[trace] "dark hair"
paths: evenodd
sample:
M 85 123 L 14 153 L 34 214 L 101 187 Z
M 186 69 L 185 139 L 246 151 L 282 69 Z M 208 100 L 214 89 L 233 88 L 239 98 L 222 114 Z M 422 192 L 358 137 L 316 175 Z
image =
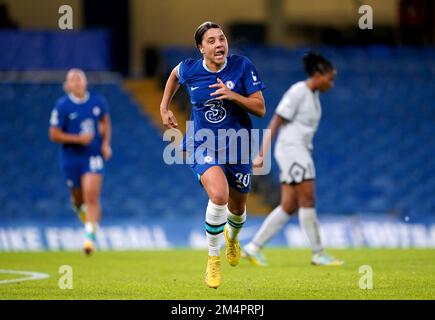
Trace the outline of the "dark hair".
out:
M 215 29 L 213 28 L 221 29 L 220 25 L 217 25 L 219 24 L 212 22 L 208 21 L 203 23 L 196 29 L 194 37 L 195 37 L 195 42 L 197 47 L 202 43 L 203 37 L 206 32 L 210 29 Z
M 333 70 L 334 70 L 332 63 L 320 54 L 312 51 L 310 51 L 305 54 L 303 58 L 304 68 L 305 72 L 310 76 L 314 75 L 317 72 L 324 74 Z

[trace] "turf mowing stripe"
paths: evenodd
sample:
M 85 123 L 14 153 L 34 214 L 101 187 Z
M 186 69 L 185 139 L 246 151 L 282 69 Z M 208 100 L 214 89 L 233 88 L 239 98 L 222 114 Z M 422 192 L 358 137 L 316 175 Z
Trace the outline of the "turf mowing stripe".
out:
M 6 270 L 0 269 L 0 274 L 14 274 L 28 276 L 28 277 L 17 278 L 17 279 L 0 280 L 0 284 L 16 283 L 17 282 L 25 281 L 40 280 L 45 279 L 50 277 L 50 275 L 43 273 L 34 272 L 26 271 Z

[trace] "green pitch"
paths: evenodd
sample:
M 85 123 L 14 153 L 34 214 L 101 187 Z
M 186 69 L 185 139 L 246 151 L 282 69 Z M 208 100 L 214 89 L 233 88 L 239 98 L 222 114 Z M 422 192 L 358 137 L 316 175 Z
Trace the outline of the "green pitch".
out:
M 26 277 L 21 275 L 0 274 L 0 299 L 198 299 L 331 299 L 435 299 L 435 250 L 395 249 L 371 249 L 331 250 L 328 252 L 345 261 L 345 265 L 341 267 L 315 267 L 310 265 L 310 252 L 306 250 L 274 249 L 264 250 L 271 266 L 264 268 L 256 268 L 243 259 L 238 267 L 228 266 L 222 251 L 222 286 L 217 290 L 206 288 L 204 281 L 204 275 L 207 257 L 206 251 L 180 250 L 132 252 L 97 252 L 93 257 L 85 257 L 80 252 L 0 253 L 0 269 L 37 272 L 50 274 L 50 278 L 46 279 L 5 284 L 1 284 L 2 280 Z M 370 265 L 373 271 L 373 290 L 363 290 L 359 288 L 360 275 L 359 270 L 361 265 Z M 60 290 L 58 284 L 61 275 L 58 269 L 63 265 L 70 265 L 73 271 L 73 289 Z

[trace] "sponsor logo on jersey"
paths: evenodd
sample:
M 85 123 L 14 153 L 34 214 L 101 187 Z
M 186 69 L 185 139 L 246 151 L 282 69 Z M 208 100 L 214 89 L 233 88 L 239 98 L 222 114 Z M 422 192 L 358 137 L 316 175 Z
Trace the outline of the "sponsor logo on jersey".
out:
M 93 119 L 85 119 L 80 125 L 81 131 L 80 129 L 80 134 L 94 134 L 95 130 L 94 129 L 94 123 Z
M 207 121 L 214 124 L 222 122 L 226 117 L 227 113 L 225 108 L 223 106 L 223 101 L 221 100 L 216 99 L 212 99 L 205 102 L 205 106 L 210 108 L 209 110 L 205 112 L 205 117 Z

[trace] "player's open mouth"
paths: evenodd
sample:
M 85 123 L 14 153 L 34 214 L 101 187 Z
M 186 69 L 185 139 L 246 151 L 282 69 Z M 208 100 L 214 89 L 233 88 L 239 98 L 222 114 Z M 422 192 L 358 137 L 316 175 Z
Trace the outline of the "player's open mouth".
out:
M 224 50 L 219 50 L 221 51 L 217 51 L 215 54 L 215 57 L 223 57 L 225 52 Z

